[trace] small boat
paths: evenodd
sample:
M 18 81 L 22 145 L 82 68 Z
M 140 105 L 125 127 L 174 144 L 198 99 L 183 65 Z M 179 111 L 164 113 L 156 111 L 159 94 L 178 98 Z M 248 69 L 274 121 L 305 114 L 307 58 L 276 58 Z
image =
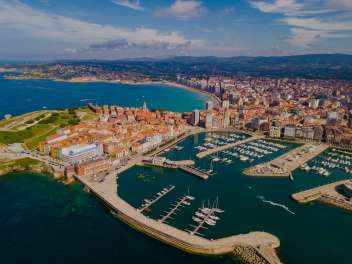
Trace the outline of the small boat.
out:
M 192 217 L 192 220 L 199 223 L 203 221 L 202 220 L 196 217 Z
M 186 201 L 181 202 L 185 205 L 189 205 L 188 206 L 192 204 Z
M 211 210 L 210 208 L 203 207 L 205 208 L 200 208 L 200 211 L 203 213 L 208 214 L 212 211 Z
M 216 225 L 216 221 L 213 220 L 209 218 L 205 220 L 205 223 L 211 226 L 215 226 Z
M 220 218 L 214 215 L 210 215 L 209 218 L 213 220 L 220 220 Z
M 190 200 L 195 200 L 195 197 L 188 195 L 185 197 Z
M 199 212 L 196 212 L 195 215 L 200 218 L 204 218 L 207 216 Z

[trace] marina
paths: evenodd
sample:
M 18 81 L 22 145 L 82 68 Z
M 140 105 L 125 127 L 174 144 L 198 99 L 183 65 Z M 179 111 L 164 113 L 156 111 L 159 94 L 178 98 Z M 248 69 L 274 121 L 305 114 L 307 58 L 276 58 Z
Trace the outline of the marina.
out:
M 258 259 L 264 263 L 279 264 L 282 262 L 276 257 L 275 248 L 279 247 L 280 243 L 276 237 L 270 234 L 263 232 L 252 232 L 235 236 L 229 236 L 214 240 L 210 240 L 196 235 L 192 235 L 187 232 L 148 217 L 143 215 L 141 210 L 137 210 L 130 205 L 116 194 L 117 187 L 116 174 L 125 170 L 122 168 L 117 171 L 113 172 L 106 176 L 105 180 L 102 182 L 89 181 L 88 178 L 76 176 L 77 180 L 83 184 L 86 188 L 112 210 L 112 213 L 122 221 L 134 228 L 144 233 L 165 243 L 190 253 L 211 256 L 219 256 L 233 254 L 234 257 L 244 258 L 249 251 L 253 253 L 253 260 Z M 236 249 L 243 246 L 249 248 L 244 251 L 237 251 Z M 173 189 L 171 185 L 167 190 Z M 121 182 L 118 186 L 121 187 Z
M 169 211 L 165 211 L 166 214 L 160 219 L 158 221 L 162 223 L 166 222 L 166 220 L 170 219 L 173 215 L 177 214 L 181 209 L 179 208 L 186 206 L 190 206 L 192 201 L 196 198 L 188 194 L 183 196 L 176 201 L 176 205 L 175 203 L 172 208 L 169 209 Z
M 176 187 L 172 185 L 171 185 L 164 188 L 159 192 L 158 192 L 154 198 L 144 199 L 143 203 L 142 204 L 140 209 L 137 210 L 141 212 L 152 210 L 149 208 L 155 203 L 166 195 L 170 192 Z
M 217 207 L 217 199 L 215 203 L 214 201 L 214 206 L 210 206 L 210 204 L 209 203 L 206 207 L 203 201 L 202 206 L 203 207 L 198 208 L 198 209 L 195 213 L 192 219 L 195 223 L 195 225 L 191 225 L 192 228 L 193 226 L 193 230 L 189 231 L 191 235 L 203 235 L 198 231 L 201 229 L 206 229 L 208 228 L 203 225 L 211 226 L 215 226 L 220 219 L 221 218 L 215 214 L 219 214 L 224 212 L 225 211 Z
M 352 154 L 346 152 L 342 153 L 337 150 L 333 148 L 326 151 L 321 155 L 316 158 L 310 162 L 302 165 L 300 169 L 307 171 L 314 171 L 318 174 L 322 176 L 327 177 L 331 175 L 334 171 L 339 172 L 343 172 L 347 174 L 352 175 Z
M 253 162 L 258 159 L 260 159 L 266 156 L 274 153 L 287 147 L 284 145 L 278 144 L 260 139 L 256 141 L 252 141 L 246 144 L 242 144 L 234 147 L 230 149 L 220 152 L 215 155 L 208 156 L 212 162 L 221 162 L 225 164 L 225 165 L 229 165 L 233 163 L 234 159 L 238 159 L 242 162 Z
M 251 137 L 249 137 L 245 139 L 242 139 L 238 141 L 234 141 L 230 143 L 224 143 L 219 145 L 215 145 L 215 146 L 208 149 L 208 148 L 203 147 L 200 152 L 195 156 L 200 159 L 218 152 L 224 151 L 224 150 L 235 147 L 239 145 L 247 143 L 255 140 L 264 138 L 266 136 L 260 135 L 254 135 Z
M 178 168 L 188 173 L 198 177 L 204 180 L 207 180 L 212 174 L 213 176 L 212 172 L 203 170 L 199 168 L 192 166 L 181 166 Z
M 328 184 L 297 193 L 293 194 L 292 197 L 294 200 L 300 203 L 310 203 L 316 201 L 337 207 L 343 209 L 347 211 L 352 211 L 352 201 L 351 197 L 352 193 L 352 184 L 351 180 L 342 180 L 344 181 L 339 181 Z
M 314 158 L 330 147 L 325 144 L 319 144 L 307 143 L 303 145 L 294 149 L 289 152 L 274 159 L 268 162 L 251 167 L 245 170 L 243 174 L 250 176 L 278 177 L 292 177 L 292 172 L 296 169 L 305 164 L 310 160 Z

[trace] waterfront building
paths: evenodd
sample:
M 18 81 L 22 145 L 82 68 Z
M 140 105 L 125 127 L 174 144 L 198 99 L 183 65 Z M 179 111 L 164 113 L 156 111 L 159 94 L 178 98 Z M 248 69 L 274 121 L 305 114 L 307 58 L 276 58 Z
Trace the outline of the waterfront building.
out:
M 349 110 L 348 115 L 348 127 L 351 128 L 352 128 L 352 110 Z
M 210 112 L 209 111 L 206 115 L 205 128 L 212 128 L 213 126 L 213 114 Z
M 205 103 L 205 107 L 207 111 L 209 111 L 213 109 L 214 107 L 214 103 L 212 101 L 208 101 Z
M 199 124 L 200 118 L 200 114 L 199 110 L 194 110 L 192 111 L 191 122 L 193 126 L 197 126 Z
M 225 111 L 224 116 L 223 123 L 223 127 L 226 128 L 230 126 L 230 115 L 228 111 Z
M 327 118 L 327 123 L 330 125 L 336 125 L 336 124 L 338 120 L 339 116 L 338 112 L 334 111 L 330 111 L 329 113 L 328 111 Z
M 229 108 L 230 104 L 228 99 L 226 99 L 222 101 L 222 108 L 227 109 Z
M 298 138 L 304 138 L 304 134 L 303 127 L 301 126 L 297 126 L 295 129 L 295 137 Z
M 324 131 L 324 130 L 321 126 L 317 126 L 312 130 L 314 130 L 314 134 L 313 139 L 316 141 L 323 141 Z
M 270 137 L 275 138 L 280 138 L 281 136 L 281 129 L 282 131 L 281 127 L 271 126 L 270 129 L 270 133 L 269 131 Z
M 61 151 L 60 155 L 61 159 L 71 164 L 81 163 L 86 161 L 103 155 L 103 146 L 100 144 L 84 144 L 82 145 L 74 145 L 67 147 L 61 149 Z
M 284 133 L 284 137 L 290 138 L 294 138 L 296 135 L 296 130 L 295 126 L 291 125 L 287 125 L 286 127 L 285 125 Z
M 105 172 L 107 172 L 112 169 L 111 168 L 111 163 L 110 161 L 103 158 L 99 158 L 99 159 L 87 161 L 82 163 L 76 164 L 75 169 L 76 174 L 79 176 L 90 176 Z

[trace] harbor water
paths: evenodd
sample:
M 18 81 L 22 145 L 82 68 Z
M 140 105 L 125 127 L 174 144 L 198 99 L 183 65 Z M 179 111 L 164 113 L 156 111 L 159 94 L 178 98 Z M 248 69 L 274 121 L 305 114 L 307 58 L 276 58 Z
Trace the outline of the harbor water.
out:
M 216 215 L 220 217 L 215 226 L 204 225 L 209 229 L 200 229 L 200 233 L 207 238 L 212 239 L 254 231 L 264 231 L 276 235 L 281 241 L 279 255 L 283 263 L 294 264 L 298 263 L 303 264 L 317 263 L 321 264 L 352 263 L 348 251 L 349 237 L 352 233 L 349 227 L 352 215 L 339 209 L 319 204 L 302 205 L 293 201 L 289 196 L 293 193 L 340 179 L 346 179 L 351 176 L 346 173 L 334 170 L 329 177 L 323 177 L 312 171 L 308 172 L 298 169 L 293 173 L 294 181 L 287 179 L 260 178 L 244 176 L 241 171 L 248 167 L 276 157 L 297 146 L 290 144 L 286 144 L 286 148 L 261 158 L 255 159 L 252 163 L 234 158 L 233 163 L 228 165 L 222 162 L 213 162 L 214 174 L 206 181 L 179 170 L 157 168 L 151 167 L 135 167 L 121 175 L 118 180 L 119 184 L 119 194 L 132 205 L 138 208 L 145 198 L 150 198 L 168 185 L 172 185 L 176 188 L 150 207 L 151 211 L 144 214 L 159 220 L 178 198 L 189 192 L 196 198 L 189 206 L 185 206 L 165 222 L 181 229 L 188 231 L 193 228 L 190 224 L 195 225 L 192 216 L 203 203 L 207 205 L 209 200 L 211 206 L 213 201 L 218 197 L 218 207 L 226 212 Z M 195 147 L 204 144 L 205 135 L 201 134 L 188 138 L 178 145 L 184 148 L 180 150 L 171 150 L 163 155 L 173 160 L 194 159 L 197 167 L 209 170 L 212 158 L 196 159 L 195 154 L 199 152 Z M 220 153 L 218 157 L 224 157 Z
M 322 177 L 314 171 L 309 172 L 298 170 L 293 173 L 294 180 L 246 177 L 241 172 L 245 168 L 275 157 L 296 146 L 288 144 L 286 148 L 261 158 L 255 159 L 252 163 L 234 158 L 231 164 L 212 161 L 215 157 L 223 159 L 225 155 L 221 154 L 199 160 L 194 155 L 200 151 L 194 148 L 204 144 L 205 133 L 187 138 L 177 145 L 184 149 L 174 149 L 162 155 L 174 160 L 195 159 L 197 167 L 207 170 L 213 169 L 214 173 L 207 182 L 179 170 L 165 169 L 150 167 L 135 167 L 127 171 L 119 177 L 119 194 L 133 206 L 139 207 L 145 198 L 150 198 L 166 186 L 172 185 L 176 187 L 152 206 L 150 212 L 144 213 L 152 218 L 159 219 L 176 199 L 189 192 L 195 199 L 165 222 L 184 230 L 190 230 L 195 223 L 192 218 L 196 210 L 204 204 L 212 203 L 218 198 L 218 207 L 224 210 L 215 226 L 210 226 L 199 231 L 204 237 L 215 238 L 254 231 L 263 231 L 271 233 L 281 240 L 279 255 L 283 262 L 289 264 L 350 264 L 349 241 L 352 234 L 350 226 L 352 215 L 339 209 L 319 204 L 299 205 L 289 198 L 293 193 L 340 179 L 347 179 L 351 175 L 341 170 L 333 169 L 330 177 Z M 0 202 L 2 211 L 0 215 L 0 232 L 1 262 L 6 264 L 29 263 L 45 264 L 50 263 L 133 263 L 188 263 L 197 264 L 238 263 L 228 257 L 218 258 L 208 258 L 190 255 L 161 243 L 133 230 L 113 217 L 107 208 L 76 184 L 67 187 L 48 176 L 24 172 L 10 174 L 0 177 Z M 113 104 L 125 106 L 141 106 L 145 96 L 149 108 L 166 108 L 176 111 L 189 111 L 195 108 L 201 108 L 206 99 L 200 95 L 184 90 L 161 86 L 131 86 L 101 83 L 77 84 L 48 81 L 9 81 L 0 78 L 0 116 L 8 113 L 17 114 L 45 108 L 49 109 L 84 105 L 90 100 L 95 100 L 99 103 Z

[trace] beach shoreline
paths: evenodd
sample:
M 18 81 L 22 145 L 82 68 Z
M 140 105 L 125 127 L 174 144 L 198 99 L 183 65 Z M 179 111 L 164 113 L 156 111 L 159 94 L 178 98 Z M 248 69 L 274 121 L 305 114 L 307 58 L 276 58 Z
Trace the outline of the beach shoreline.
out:
M 69 80 L 61 79 L 40 78 L 38 77 L 34 78 L 26 76 L 27 77 L 17 76 L 5 76 L 4 78 L 8 80 L 49 80 L 58 82 L 75 83 L 109 83 L 114 84 L 137 85 L 155 85 L 166 86 L 186 90 L 192 92 L 197 93 L 205 97 L 209 100 L 213 102 L 216 106 L 220 106 L 221 102 L 220 98 L 213 94 L 203 90 L 201 90 L 171 81 L 164 80 L 160 81 L 141 81 L 135 82 L 131 81 L 111 80 L 105 80 L 94 78 L 86 78 L 84 77 L 68 79 Z

